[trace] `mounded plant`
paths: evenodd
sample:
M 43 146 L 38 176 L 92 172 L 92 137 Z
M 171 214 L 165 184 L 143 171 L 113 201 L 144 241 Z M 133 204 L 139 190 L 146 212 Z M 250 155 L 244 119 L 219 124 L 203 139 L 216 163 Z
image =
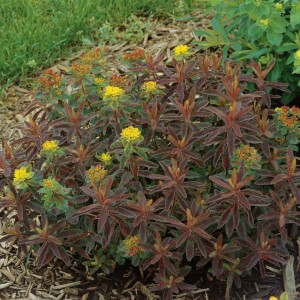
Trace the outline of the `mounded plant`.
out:
M 270 82 L 265 79 L 272 68 L 272 62 L 265 68 L 253 61 L 250 65 L 254 74 L 244 74 L 241 62 L 237 65 L 228 60 L 221 66 L 222 57 L 218 55 L 195 55 L 187 45 L 179 45 L 174 49 L 173 58 L 167 61 L 163 52 L 154 57 L 139 49 L 124 55 L 123 62 L 129 67 L 126 75 L 112 73 L 101 49 L 91 50 L 72 66 L 73 77 L 67 79 L 49 71 L 42 76 L 35 94 L 36 100 L 28 106 L 29 118 L 22 127 L 24 137 L 13 141 L 3 141 L 0 164 L 1 186 L 4 196 L 0 203 L 10 211 L 17 210 L 14 227 L 3 229 L 7 233 L 0 241 L 17 241 L 21 252 L 26 253 L 31 245 L 37 260 L 37 267 L 41 268 L 55 258 L 71 265 L 72 257 L 82 256 L 82 261 L 93 274 L 100 269 L 108 273 L 113 271 L 117 264 L 128 262 L 151 273 L 153 278 L 152 291 L 162 291 L 164 299 L 172 299 L 172 294 L 194 288 L 184 280 L 192 268 L 209 267 L 212 275 L 219 280 L 227 280 L 227 298 L 233 283 L 240 288 L 242 276 L 250 275 L 254 268 L 259 268 L 263 278 L 266 273 L 265 265 L 280 267 L 285 264 L 288 253 L 299 230 L 299 182 L 300 174 L 295 154 L 298 150 L 300 108 L 294 107 L 276 107 L 280 100 L 268 92 L 270 88 L 284 90 L 284 84 Z M 250 93 L 248 82 L 255 86 Z

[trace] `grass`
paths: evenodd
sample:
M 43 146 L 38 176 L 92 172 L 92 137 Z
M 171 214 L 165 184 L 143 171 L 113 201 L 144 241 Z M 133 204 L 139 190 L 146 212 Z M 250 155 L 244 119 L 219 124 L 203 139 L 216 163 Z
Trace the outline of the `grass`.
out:
M 83 37 L 90 38 L 101 38 L 101 26 L 108 23 L 114 27 L 121 24 L 133 14 L 150 14 L 163 15 L 176 13 L 180 3 L 183 10 L 187 10 L 196 1 L 190 0 L 71 0 L 0 0 L 0 35 L 1 39 L 0 48 L 0 85 L 5 86 L 17 80 L 21 81 L 25 79 L 28 74 L 38 71 L 41 67 L 49 65 L 73 45 L 81 44 Z

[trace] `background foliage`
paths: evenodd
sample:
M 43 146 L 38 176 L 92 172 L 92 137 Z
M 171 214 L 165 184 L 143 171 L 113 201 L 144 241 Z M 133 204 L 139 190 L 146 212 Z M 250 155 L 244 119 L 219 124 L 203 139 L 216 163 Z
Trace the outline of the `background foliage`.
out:
M 291 92 L 282 94 L 282 103 L 288 103 L 295 99 L 295 105 L 300 89 L 300 2 L 297 0 L 276 1 L 272 0 L 244 0 L 223 1 L 215 0 L 211 2 L 213 18 L 211 22 L 212 29 L 208 29 L 204 31 L 198 30 L 197 34 L 205 37 L 204 41 L 196 42 L 201 48 L 210 48 L 214 52 L 216 48 L 224 50 L 224 58 L 229 57 L 238 60 L 248 61 L 253 58 L 259 60 L 264 66 L 274 60 L 276 64 L 268 76 L 269 80 L 287 83 Z

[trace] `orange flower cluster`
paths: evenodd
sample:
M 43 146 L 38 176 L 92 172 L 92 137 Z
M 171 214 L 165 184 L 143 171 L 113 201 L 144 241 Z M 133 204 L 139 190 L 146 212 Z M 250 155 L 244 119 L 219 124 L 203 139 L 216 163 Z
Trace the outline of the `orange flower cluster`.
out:
M 115 86 L 122 88 L 126 88 L 124 87 L 128 86 L 128 82 L 125 77 L 126 76 L 117 75 L 119 74 L 115 74 L 111 76 L 110 75 L 109 81 L 109 85 L 114 86 Z
M 291 113 L 296 116 L 299 117 L 300 117 L 300 108 L 299 108 L 294 105 L 294 106 L 290 108 Z
M 295 127 L 295 125 L 299 122 L 298 118 L 300 117 L 300 110 L 298 107 L 294 106 L 291 108 L 290 108 L 287 106 L 283 106 L 279 108 L 274 109 L 277 114 L 276 119 L 281 122 L 284 127 L 291 128 Z
M 235 150 L 233 163 L 236 164 L 240 164 L 242 161 L 247 168 L 259 167 L 259 164 L 261 157 L 257 152 L 257 151 L 255 148 L 248 145 L 241 145 L 240 147 Z
M 94 63 L 99 61 L 102 55 L 101 54 L 101 49 L 99 48 L 95 48 L 95 49 L 88 52 L 81 56 L 81 58 L 82 62 L 87 63 Z
M 140 242 L 140 238 L 137 236 L 132 236 L 128 238 L 124 241 L 124 244 L 127 251 L 127 255 L 129 256 L 133 256 L 142 250 L 141 247 L 138 246 Z
M 95 80 L 96 84 L 100 85 L 104 83 L 105 81 L 105 79 L 100 77 L 99 78 L 95 78 Z
M 88 64 L 84 64 L 76 63 L 74 64 L 73 64 L 71 68 L 73 72 L 74 72 L 76 76 L 80 77 L 84 77 L 86 75 L 90 74 L 91 70 L 92 70 L 92 66 Z
M 140 60 L 144 57 L 145 51 L 143 49 L 139 48 L 137 48 L 137 49 L 129 53 L 124 54 L 124 60 L 131 62 L 138 60 Z
M 43 76 L 39 78 L 39 81 L 42 86 L 42 90 L 43 88 L 45 90 L 59 87 L 61 84 L 62 80 L 61 76 L 56 74 L 53 70 L 50 69 L 45 72 Z
M 93 182 L 97 182 L 103 179 L 105 176 L 107 172 L 101 165 L 96 165 L 98 166 L 92 166 L 87 172 L 88 179 L 93 183 Z
M 275 138 L 275 141 L 279 143 L 279 144 L 283 144 L 285 141 L 286 140 L 285 137 L 281 137 L 283 138 Z

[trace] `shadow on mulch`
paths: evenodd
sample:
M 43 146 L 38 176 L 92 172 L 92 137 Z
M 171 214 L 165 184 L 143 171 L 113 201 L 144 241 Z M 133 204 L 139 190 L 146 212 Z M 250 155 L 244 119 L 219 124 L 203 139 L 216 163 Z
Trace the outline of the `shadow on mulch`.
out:
M 112 274 L 107 275 L 103 273 L 99 273 L 92 276 L 93 280 L 86 275 L 78 276 L 80 274 L 85 274 L 86 272 L 83 267 L 78 266 L 78 270 L 72 272 L 76 279 L 82 281 L 79 287 L 80 290 L 79 299 L 87 300 L 110 299 L 150 300 L 159 299 L 163 300 L 162 297 L 150 292 L 147 287 L 152 283 L 153 273 L 144 272 L 143 277 L 138 268 L 134 268 L 128 263 L 122 266 L 118 266 Z M 254 269 L 251 275 L 241 278 L 242 285 L 240 290 L 233 286 L 230 297 L 231 300 L 268 300 L 271 295 L 279 296 L 284 290 L 281 272 L 277 274 L 271 271 L 267 271 L 267 277 L 262 280 L 258 269 Z M 199 270 L 194 269 L 188 275 L 185 281 L 196 286 L 196 289 L 189 293 L 185 293 L 174 295 L 174 300 L 221 300 L 225 299 L 226 285 L 226 281 L 219 281 L 211 277 L 209 271 L 208 266 Z M 299 282 L 299 274 L 297 274 L 296 282 Z M 70 273 L 70 269 L 65 270 Z

